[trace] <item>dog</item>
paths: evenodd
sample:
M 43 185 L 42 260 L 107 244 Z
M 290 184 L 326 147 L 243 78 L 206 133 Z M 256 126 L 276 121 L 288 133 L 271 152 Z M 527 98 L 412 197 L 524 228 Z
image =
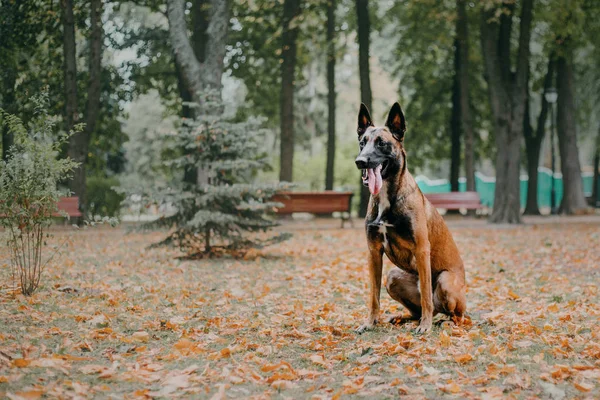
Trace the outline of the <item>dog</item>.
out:
M 390 296 L 408 309 L 411 317 L 393 316 L 389 322 L 396 323 L 411 320 L 420 320 L 416 333 L 425 333 L 431 329 L 433 316 L 438 313 L 447 314 L 456 322 L 461 322 L 466 311 L 466 290 L 464 266 L 457 247 L 442 217 L 425 197 L 407 168 L 406 155 L 403 142 L 406 129 L 406 121 L 400 105 L 396 102 L 390 109 L 385 127 L 375 127 L 366 106 L 361 103 L 357 129 L 360 152 L 355 161 L 357 168 L 363 171 L 363 184 L 368 186 L 371 194 L 365 224 L 368 247 L 368 260 L 370 289 L 367 320 L 355 332 L 362 333 L 375 325 L 379 318 L 382 275 L 383 253 L 397 268 L 393 268 L 387 276 L 386 289 Z

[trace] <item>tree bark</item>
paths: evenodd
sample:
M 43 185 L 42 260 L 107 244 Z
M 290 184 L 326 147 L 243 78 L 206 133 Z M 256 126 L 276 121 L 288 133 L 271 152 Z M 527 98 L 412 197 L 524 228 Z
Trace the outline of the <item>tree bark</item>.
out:
M 65 97 L 65 108 L 64 112 L 65 128 L 67 132 L 73 130 L 74 126 L 79 120 L 78 107 L 76 53 L 75 28 L 75 23 L 73 9 L 73 0 L 61 0 L 61 17 L 63 28 L 64 83 Z M 74 171 L 71 179 L 68 183 L 69 188 L 72 193 L 79 197 L 79 208 L 84 214 L 85 210 L 85 164 L 87 156 L 87 149 L 85 148 L 86 138 L 86 131 L 81 131 L 74 134 L 70 137 L 68 145 L 67 153 L 70 158 L 80 164 Z M 75 223 L 80 224 L 81 220 L 77 219 Z
M 459 81 L 459 72 L 460 67 L 459 63 L 460 55 L 460 50 L 458 42 L 458 38 L 454 42 L 454 61 L 455 73 L 453 77 L 452 94 L 452 105 L 450 125 L 451 139 L 450 175 L 450 184 L 452 192 L 459 192 L 459 182 L 461 158 L 461 107 Z
M 187 25 L 185 17 L 183 0 L 168 0 L 167 5 L 167 13 L 169 24 L 169 34 L 174 53 L 184 81 L 187 88 L 193 101 L 201 107 L 204 103 L 202 95 L 204 89 L 203 72 L 203 66 L 197 59 L 193 49 L 187 36 Z
M 460 110 L 460 119 L 462 130 L 464 137 L 464 157 L 466 181 L 466 191 L 475 191 L 474 142 L 474 135 L 471 114 L 469 87 L 469 60 L 468 23 L 465 0 L 457 0 L 457 5 L 458 15 L 456 28 L 457 32 L 458 63 L 457 64 L 458 86 Z
M 68 132 L 73 128 L 74 124 L 78 122 L 77 101 L 77 84 L 76 80 L 77 76 L 76 59 L 75 24 L 73 10 L 73 0 L 61 0 L 61 16 L 63 28 L 63 45 L 64 67 L 65 110 L 65 127 Z
M 371 84 L 370 81 L 370 67 L 369 63 L 370 53 L 370 27 L 369 4 L 369 0 L 356 0 L 356 8 L 358 32 L 359 56 L 359 70 L 360 82 L 361 102 L 365 104 L 373 116 Z M 369 190 L 362 183 L 362 177 L 359 182 L 360 193 L 359 217 L 366 217 L 368 204 L 370 196 Z
M 6 112 L 13 114 L 17 111 L 14 108 L 16 100 L 15 92 L 15 88 L 17 76 L 16 69 L 16 64 L 15 67 L 7 70 L 3 72 L 3 80 L 2 84 L 3 96 L 3 103 L 0 107 Z M 8 151 L 13 143 L 13 135 L 9 132 L 8 128 L 4 123 L 0 127 L 0 134 L 2 134 L 2 159 L 6 160 L 8 156 Z
M 563 180 L 563 196 L 559 211 L 564 214 L 575 214 L 586 212 L 588 208 L 583 190 L 583 186 L 577 141 L 577 135 L 574 96 L 574 75 L 572 61 L 572 51 L 567 40 L 562 52 L 557 61 L 557 90 L 558 94 L 557 115 L 557 128 Z
M 554 76 L 554 69 L 555 62 L 553 53 L 549 57 L 547 72 L 545 76 L 543 90 L 541 94 L 541 109 L 537 119 L 537 124 L 535 132 L 534 132 L 530 122 L 529 95 L 529 89 L 527 89 L 527 96 L 524 123 L 524 133 L 526 148 L 528 171 L 528 181 L 526 207 L 525 208 L 524 215 L 540 215 L 538 203 L 538 174 L 539 160 L 541 152 L 541 146 L 545 135 L 546 127 L 546 121 L 549 109 L 549 105 L 545 98 L 545 94 L 552 85 Z
M 89 79 L 86 103 L 85 118 L 86 125 L 83 131 L 75 133 L 70 139 L 68 153 L 71 158 L 81 164 L 74 172 L 71 184 L 71 189 L 79 198 L 79 203 L 82 213 L 87 208 L 86 195 L 86 165 L 90 139 L 96 128 L 99 114 L 100 107 L 103 35 L 103 27 L 101 19 L 103 11 L 103 7 L 102 0 L 92 0 L 90 6 L 90 26 L 91 31 L 89 43 L 90 52 L 89 57 Z
M 329 0 L 327 4 L 327 73 L 328 95 L 328 129 L 327 150 L 326 171 L 325 190 L 333 190 L 334 182 L 335 149 L 336 143 L 336 114 L 335 69 L 336 62 L 335 41 L 335 20 L 336 0 Z
M 596 138 L 596 143 L 595 154 L 593 164 L 593 183 L 591 205 L 594 207 L 598 207 L 600 200 L 600 184 L 599 180 L 600 168 L 600 128 L 598 134 Z
M 517 55 L 516 70 L 513 74 L 510 68 L 510 32 L 512 23 L 514 4 L 510 3 L 507 7 L 510 14 L 502 14 L 499 25 L 492 17 L 495 10 L 482 11 L 480 28 L 482 48 L 492 114 L 497 153 L 495 166 L 496 172 L 496 186 L 493 211 L 489 221 L 493 223 L 520 223 L 520 146 L 523 133 L 523 121 L 525 110 L 527 82 L 530 54 L 529 46 L 531 34 L 533 0 L 524 0 L 521 9 L 519 44 Z
M 280 142 L 280 181 L 285 181 L 289 182 L 293 181 L 294 135 L 294 100 L 295 78 L 295 71 L 297 59 L 297 37 L 299 31 L 297 21 L 293 21 L 300 15 L 300 0 L 285 0 L 283 7 L 283 17 L 282 24 L 283 28 L 282 37 L 282 48 L 280 108 L 280 129 L 281 133 Z
M 209 39 L 207 29 L 210 18 L 210 12 L 211 6 L 208 0 L 194 0 L 192 4 L 192 45 L 197 59 L 200 63 L 204 63 L 206 59 L 206 53 L 207 43 Z

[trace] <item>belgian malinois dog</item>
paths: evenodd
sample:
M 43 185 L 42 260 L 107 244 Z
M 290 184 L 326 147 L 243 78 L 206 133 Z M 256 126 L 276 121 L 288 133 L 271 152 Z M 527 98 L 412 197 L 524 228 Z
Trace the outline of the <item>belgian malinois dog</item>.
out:
M 456 322 L 461 321 L 466 310 L 466 292 L 464 265 L 456 245 L 442 217 L 424 196 L 407 168 L 406 155 L 403 142 L 406 129 L 405 117 L 399 104 L 395 103 L 390 110 L 385 127 L 375 127 L 366 106 L 361 104 L 358 119 L 358 136 L 360 152 L 355 161 L 357 167 L 363 171 L 363 184 L 369 187 L 371 195 L 365 222 L 368 245 L 368 261 L 370 280 L 370 295 L 368 303 L 368 315 L 364 324 L 357 329 L 357 333 L 361 333 L 377 324 L 379 316 L 383 253 L 396 267 L 388 273 L 386 288 L 391 297 L 405 306 L 410 313 L 410 317 L 394 316 L 389 321 L 393 323 L 403 322 L 407 320 L 420 320 L 416 333 L 424 333 L 431 329 L 433 316 L 438 313 L 449 315 Z

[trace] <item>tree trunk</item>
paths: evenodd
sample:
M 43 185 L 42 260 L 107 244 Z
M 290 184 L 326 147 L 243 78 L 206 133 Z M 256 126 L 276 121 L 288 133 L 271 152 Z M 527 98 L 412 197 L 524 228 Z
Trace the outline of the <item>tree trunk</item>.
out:
M 593 165 L 594 170 L 593 171 L 593 181 L 592 196 L 591 203 L 593 207 L 598 207 L 600 202 L 600 187 L 599 189 L 600 184 L 599 180 L 600 176 L 599 177 L 600 170 L 599 172 L 600 166 L 600 128 L 598 134 L 596 138 L 596 144 L 594 160 Z
M 73 9 L 73 0 L 61 0 L 61 16 L 63 28 L 64 83 L 65 95 L 65 129 L 70 132 L 79 119 L 77 107 L 77 79 L 76 56 L 75 23 Z M 82 131 L 76 133 L 70 137 L 67 152 L 69 157 L 80 164 L 74 171 L 72 179 L 68 182 L 70 191 L 75 195 L 79 197 L 79 206 L 82 211 L 85 205 L 85 164 L 87 153 L 85 146 L 86 140 L 86 132 Z M 76 221 L 77 224 L 82 221 Z
M 204 63 L 206 59 L 207 45 L 208 39 L 209 39 L 207 30 L 210 19 L 210 12 L 211 6 L 208 0 L 194 0 L 192 4 L 192 45 L 197 59 L 200 63 Z
M 18 110 L 14 110 L 16 101 L 15 90 L 17 76 L 16 64 L 15 67 L 7 69 L 3 73 L 2 89 L 3 91 L 3 103 L 0 107 L 7 113 L 13 114 Z M 0 127 L 0 133 L 2 136 L 2 159 L 6 160 L 8 156 L 8 151 L 13 143 L 13 135 L 9 132 L 8 128 L 4 123 Z
M 552 53 L 549 57 L 547 72 L 545 77 L 543 90 L 540 97 L 541 105 L 540 113 L 537 119 L 537 124 L 535 132 L 534 132 L 530 122 L 529 101 L 529 89 L 527 89 L 527 95 L 523 129 L 525 139 L 528 170 L 528 181 L 526 207 L 524 213 L 526 215 L 540 215 L 538 203 L 538 169 L 542 143 L 545 135 L 546 127 L 546 122 L 549 106 L 544 94 L 552 87 L 554 72 L 555 57 Z
M 557 60 L 557 90 L 558 94 L 557 115 L 557 128 L 561 161 L 561 170 L 563 178 L 563 195 L 559 212 L 566 214 L 575 214 L 585 212 L 587 208 L 583 187 L 577 142 L 577 135 L 574 96 L 574 75 L 572 63 L 572 52 L 568 44 L 564 46 L 563 53 Z
M 527 195 L 526 206 L 524 212 L 525 215 L 540 215 L 538 204 L 538 168 L 542 141 L 536 137 L 529 140 L 526 139 L 526 145 L 528 176 Z
M 327 73 L 328 95 L 328 129 L 327 152 L 326 171 L 325 190 L 332 190 L 334 185 L 334 170 L 336 138 L 336 126 L 335 121 L 336 103 L 335 80 L 335 67 L 336 63 L 335 40 L 335 20 L 336 0 L 329 0 L 327 6 Z
M 193 101 L 201 107 L 204 103 L 202 95 L 204 89 L 203 70 L 203 66 L 197 59 L 193 49 L 187 36 L 187 25 L 185 17 L 183 0 L 169 0 L 167 3 L 167 12 L 169 24 L 169 34 L 174 53 L 184 81 L 187 88 Z
M 457 33 L 457 55 L 458 61 L 457 65 L 458 86 L 460 109 L 460 119 L 462 130 L 464 137 L 464 157 L 466 180 L 466 191 L 475 191 L 474 148 L 474 134 L 472 124 L 469 89 L 469 62 L 468 23 L 465 0 L 457 0 L 457 7 L 458 15 L 456 27 Z
M 188 37 L 183 0 L 167 0 L 167 15 L 169 23 L 169 35 L 175 56 L 176 70 L 178 77 L 180 95 L 184 101 L 191 101 L 197 105 L 194 109 L 184 106 L 182 110 L 183 115 L 192 118 L 199 113 L 212 114 L 219 114 L 223 111 L 221 106 L 209 107 L 206 98 L 213 99 L 219 102 L 221 98 L 221 83 L 229 24 L 229 0 L 196 0 L 193 5 L 192 21 L 194 25 L 193 34 L 193 47 Z M 191 184 L 195 184 L 199 182 L 208 182 L 208 173 L 200 165 L 197 169 L 188 167 L 184 172 L 184 181 Z
M 280 181 L 292 182 L 293 178 L 294 134 L 294 99 L 295 77 L 295 70 L 297 58 L 297 46 L 298 26 L 297 21 L 292 21 L 300 15 L 300 0 L 285 0 L 283 7 L 283 19 L 282 48 L 280 110 L 280 128 L 281 132 L 280 143 Z
M 61 0 L 61 16 L 63 28 L 63 45 L 64 67 L 65 110 L 65 127 L 67 131 L 70 131 L 78 120 L 77 103 L 77 84 L 76 80 L 77 76 L 76 61 L 75 24 L 73 10 L 73 0 Z
M 193 27 L 192 34 L 192 46 L 197 60 L 202 63 L 205 59 L 206 47 L 206 43 L 208 39 L 207 29 L 209 18 L 208 10 L 210 6 L 207 0 L 197 0 L 192 3 L 192 23 Z M 194 118 L 193 108 L 186 104 L 193 101 L 190 91 L 186 85 L 178 62 L 175 60 L 175 67 L 180 97 L 183 103 L 181 111 L 181 117 L 189 119 Z M 184 182 L 188 184 L 195 185 L 198 181 L 198 168 L 193 165 L 186 165 L 184 169 Z M 194 150 L 186 147 L 183 151 L 186 155 L 191 156 Z
M 370 68 L 369 64 L 370 50 L 370 27 L 369 4 L 368 0 L 356 0 L 356 8 L 358 32 L 359 56 L 359 70 L 360 82 L 361 102 L 365 104 L 373 116 L 371 84 L 370 81 Z M 363 185 L 361 176 L 359 187 L 361 188 L 360 197 L 359 216 L 362 217 L 366 216 L 370 194 L 368 188 Z
M 79 198 L 80 209 L 84 212 L 87 208 L 86 197 L 86 163 L 90 139 L 96 128 L 100 109 L 101 82 L 103 34 L 103 27 L 101 19 L 103 11 L 102 0 L 91 0 L 90 20 L 91 30 L 89 45 L 90 50 L 89 57 L 89 77 L 85 116 L 85 120 L 86 124 L 84 130 L 75 134 L 69 142 L 69 146 L 68 153 L 71 158 L 81 164 L 79 168 L 75 170 L 71 184 L 71 189 Z
M 459 192 L 459 182 L 461 158 L 461 106 L 460 99 L 459 76 L 459 68 L 460 51 L 458 43 L 458 39 L 456 39 L 454 43 L 454 59 L 455 73 L 453 77 L 452 94 L 452 105 L 450 126 L 451 138 L 450 176 L 450 184 L 452 192 Z
M 529 47 L 531 34 L 533 0 L 524 0 L 521 10 L 519 44 L 516 61 L 517 65 L 515 73 L 511 73 L 510 56 L 511 32 L 514 4 L 507 5 L 508 14 L 503 13 L 500 19 L 500 24 L 492 17 L 496 10 L 492 9 L 482 11 L 481 20 L 481 39 L 488 90 L 493 117 L 493 123 L 497 153 L 495 166 L 496 172 L 496 184 L 493 211 L 489 221 L 493 223 L 520 223 L 520 146 L 523 133 L 523 121 L 525 109 L 530 51 Z

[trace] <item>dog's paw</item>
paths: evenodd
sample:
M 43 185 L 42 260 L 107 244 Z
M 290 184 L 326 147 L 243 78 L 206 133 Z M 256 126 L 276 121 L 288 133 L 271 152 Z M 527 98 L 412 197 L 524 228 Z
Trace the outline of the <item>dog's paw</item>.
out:
M 425 320 L 421 320 L 421 321 L 419 325 L 416 329 L 416 333 L 418 334 L 422 334 L 426 333 L 430 331 L 432 327 L 432 321 L 429 319 Z
M 388 323 L 395 325 L 401 325 L 405 323 L 417 320 L 419 319 L 409 315 L 404 315 L 401 313 L 391 317 L 388 319 Z
M 378 322 L 377 321 L 369 322 L 371 321 L 367 322 L 356 329 L 355 328 L 355 333 L 360 334 L 361 334 L 369 330 L 373 329 L 374 325 Z

